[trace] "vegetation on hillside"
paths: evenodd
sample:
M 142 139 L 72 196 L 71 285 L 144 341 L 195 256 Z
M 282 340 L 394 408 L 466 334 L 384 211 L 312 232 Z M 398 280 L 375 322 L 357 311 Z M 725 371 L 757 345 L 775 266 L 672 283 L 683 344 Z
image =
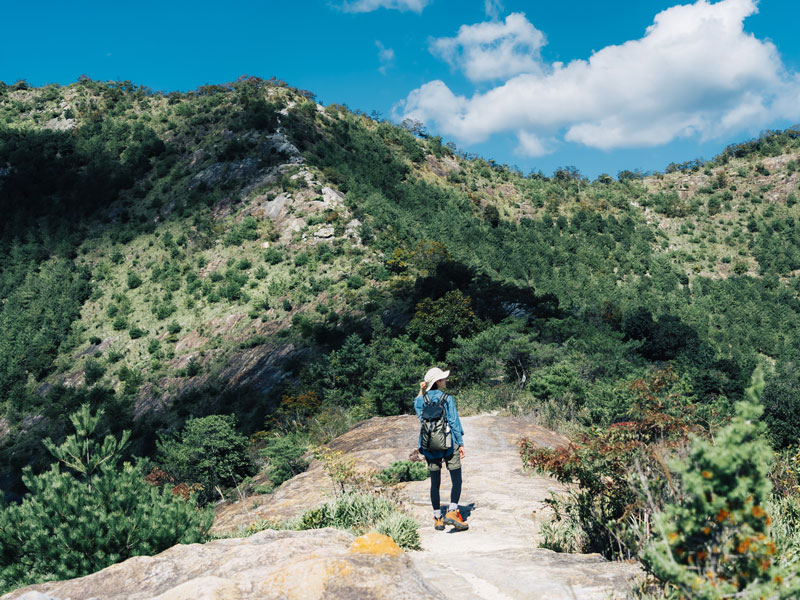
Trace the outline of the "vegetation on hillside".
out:
M 764 368 L 764 435 L 774 450 L 790 455 L 800 432 L 797 401 L 800 310 L 800 131 L 767 132 L 756 140 L 730 147 L 713 160 L 669 165 L 663 174 L 626 171 L 588 181 L 575 167 L 528 173 L 463 153 L 413 123 L 397 126 L 336 105 L 319 106 L 311 94 L 277 81 L 243 77 L 237 82 L 162 95 L 127 82 L 98 82 L 84 78 L 68 86 L 0 85 L 0 258 L 0 484 L 9 501 L 18 502 L 32 493 L 21 473 L 44 474 L 52 461 L 40 439 L 63 443 L 69 432 L 63 417 L 85 405 L 104 412 L 95 429 L 100 436 L 132 433 L 121 459 L 140 456 L 177 484 L 198 485 L 199 499 L 208 503 L 255 472 L 272 486 L 305 468 L 304 450 L 330 439 L 363 418 L 408 412 L 418 378 L 430 364 L 447 364 L 463 410 L 503 409 L 576 434 L 581 464 L 540 457 L 555 474 L 582 483 L 591 506 L 595 474 L 610 477 L 612 497 L 600 513 L 607 522 L 627 514 L 635 495 L 612 459 L 599 467 L 591 461 L 636 447 L 644 460 L 653 443 L 686 449 L 690 435 L 711 437 L 730 421 L 757 364 Z M 590 539 L 607 553 L 628 543 L 601 527 Z M 194 439 L 208 442 L 209 456 L 191 454 Z M 775 486 L 781 499 L 797 493 L 791 486 Z M 592 530 L 588 512 L 576 521 Z

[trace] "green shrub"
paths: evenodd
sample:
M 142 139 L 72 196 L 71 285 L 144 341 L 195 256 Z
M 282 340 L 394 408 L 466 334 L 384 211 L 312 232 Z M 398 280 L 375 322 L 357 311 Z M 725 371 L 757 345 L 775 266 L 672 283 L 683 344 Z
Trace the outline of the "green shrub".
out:
M 245 477 L 253 474 L 254 469 L 247 452 L 247 439 L 235 430 L 235 417 L 231 415 L 211 415 L 206 417 L 189 419 L 179 434 L 160 438 L 157 444 L 159 458 L 165 471 L 171 475 L 177 482 L 200 483 L 204 487 L 200 494 L 201 501 L 210 501 L 220 488 L 234 486 Z
M 175 334 L 179 333 L 182 329 L 181 325 L 176 321 L 173 321 L 168 324 L 167 329 L 169 334 Z
M 240 284 L 233 280 L 229 280 L 219 288 L 219 294 L 221 297 L 231 301 L 237 300 L 241 295 L 241 284 Z
M 412 481 L 420 481 L 425 480 L 428 476 L 428 469 L 424 462 L 415 462 L 404 460 L 393 462 L 389 467 L 384 469 L 378 474 L 378 478 L 385 483 L 391 485 L 401 482 Z
M 278 249 L 274 247 L 270 247 L 264 254 L 264 259 L 268 264 L 275 265 L 282 261 L 282 254 Z
M 551 498 L 547 500 L 554 510 L 554 517 L 550 520 L 545 520 L 541 523 L 539 533 L 541 539 L 539 547 L 562 553 L 580 553 L 582 549 L 589 546 L 584 533 L 576 519 L 561 516 L 569 513 L 570 507 L 562 504 L 556 499 Z
M 354 274 L 347 278 L 346 283 L 348 288 L 353 289 L 359 289 L 365 285 L 365 281 L 363 277 L 357 274 Z
M 118 375 L 119 379 L 124 382 L 123 391 L 124 395 L 132 395 L 137 392 L 144 379 L 144 377 L 141 371 L 137 369 L 132 369 L 126 366 L 124 366 L 119 369 Z
M 323 263 L 329 263 L 333 260 L 334 256 L 333 250 L 329 244 L 325 243 L 320 243 L 316 249 L 316 254 L 317 260 Z
M 333 527 L 348 530 L 359 536 L 372 528 L 392 538 L 400 546 L 406 548 L 417 548 L 419 544 L 418 524 L 414 519 L 403 513 L 388 499 L 365 492 L 350 491 L 327 503 L 311 509 L 287 523 L 287 528 L 300 530 Z
M 743 275 L 748 272 L 748 267 L 746 263 L 738 261 L 734 264 L 733 271 L 736 275 Z
M 126 318 L 122 315 L 118 315 L 112 322 L 112 328 L 117 331 L 123 330 L 128 326 Z
M 452 347 L 456 337 L 467 337 L 477 332 L 479 326 L 479 322 L 473 310 L 470 297 L 464 295 L 459 289 L 448 292 L 437 300 L 426 298 L 417 304 L 415 314 L 408 326 L 407 330 L 410 336 L 417 339 L 422 347 L 439 358 L 444 358 L 444 354 Z
M 134 271 L 128 271 L 127 276 L 127 283 L 128 289 L 135 289 L 142 285 L 142 280 L 140 276 Z
M 254 217 L 247 215 L 240 224 L 233 225 L 225 236 L 223 240 L 226 246 L 236 245 L 240 245 L 246 240 L 254 240 L 258 239 L 258 222 Z
M 375 528 L 377 532 L 389 536 L 399 547 L 407 549 L 419 549 L 421 540 L 419 530 L 419 523 L 412 517 L 404 513 L 397 511 L 382 519 L 376 524 Z
M 129 329 L 129 334 L 132 339 L 137 339 L 146 335 L 148 333 L 142 329 L 135 325 Z
M 158 320 L 162 320 L 167 318 L 176 312 L 177 308 L 174 303 L 164 300 L 165 301 L 158 302 L 154 304 L 152 311 L 154 315 Z
M 743 597 L 791 597 L 789 589 L 800 592 L 800 578 L 791 576 L 777 564 L 777 549 L 769 530 L 771 519 L 765 509 L 770 498 L 771 485 L 767 476 L 772 456 L 769 446 L 762 437 L 765 426 L 759 421 L 763 408 L 752 402 L 739 402 L 736 407 L 736 415 L 731 423 L 718 432 L 713 443 L 697 439 L 693 445 L 688 460 L 676 461 L 673 467 L 682 480 L 686 496 L 680 503 L 667 504 L 664 511 L 656 517 L 656 526 L 661 538 L 647 549 L 643 557 L 645 568 L 663 582 L 671 584 L 692 598 L 714 600 L 735 595 Z
M 105 373 L 106 369 L 100 362 L 93 358 L 88 358 L 84 367 L 84 379 L 85 385 L 90 386 L 92 385 L 101 379 Z
M 186 367 L 178 371 L 178 376 L 185 377 L 193 377 L 199 374 L 202 370 L 202 365 L 198 359 L 194 357 L 187 363 Z
M 290 434 L 285 436 L 266 440 L 265 446 L 259 453 L 261 457 L 268 459 L 269 463 L 269 473 L 268 477 L 273 486 L 277 486 L 294 476 L 305 471 L 310 463 L 302 457 L 307 449 L 305 445 L 297 434 Z
M 108 436 L 101 442 L 93 437 L 103 412 L 92 415 L 87 404 L 70 417 L 76 431 L 60 447 L 45 439 L 48 450 L 59 460 L 48 471 L 34 476 L 28 467 L 22 479 L 30 491 L 21 502 L 0 509 L 0 593 L 25 585 L 51 580 L 63 580 L 83 576 L 133 556 L 154 554 L 179 543 L 187 544 L 204 541 L 213 519 L 211 511 L 198 511 L 193 500 L 187 501 L 167 488 L 160 490 L 146 482 L 142 468 L 127 463 L 119 465 L 120 455 L 128 440 L 128 431 L 118 439 Z
M 681 450 L 686 444 L 690 426 L 682 417 L 690 415 L 690 409 L 678 393 L 681 383 L 673 371 L 665 369 L 653 372 L 648 378 L 634 380 L 629 387 L 633 397 L 628 400 L 630 420 L 607 427 L 594 427 L 584 432 L 568 447 L 555 450 L 543 448 L 524 437 L 520 442 L 523 465 L 546 473 L 566 484 L 577 484 L 566 496 L 548 499 L 558 518 L 567 522 L 557 527 L 581 531 L 578 541 L 586 544 L 579 549 L 583 552 L 599 552 L 610 558 L 629 558 L 638 556 L 643 546 L 636 528 L 648 529 L 653 513 L 664 499 L 674 497 L 669 474 L 664 472 L 663 463 L 657 453 L 669 448 Z M 630 475 L 634 464 L 647 482 L 647 488 L 643 490 L 641 480 Z
M 764 420 L 768 426 L 768 430 L 777 447 L 782 448 L 796 444 L 800 441 L 800 385 L 794 376 L 784 375 L 770 381 L 764 389 L 761 398 L 764 408 Z

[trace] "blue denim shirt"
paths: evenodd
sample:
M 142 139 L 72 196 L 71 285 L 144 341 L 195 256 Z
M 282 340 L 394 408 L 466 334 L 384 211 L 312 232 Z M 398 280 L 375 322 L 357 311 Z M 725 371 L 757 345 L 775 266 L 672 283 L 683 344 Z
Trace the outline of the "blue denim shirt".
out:
M 447 419 L 452 435 L 453 449 L 446 451 L 434 451 L 422 450 L 422 454 L 427 458 L 434 459 L 442 458 L 451 453 L 460 446 L 463 445 L 463 430 L 454 400 L 452 396 L 448 394 L 444 405 Z M 414 408 L 418 417 L 422 422 L 421 413 L 424 406 L 424 397 L 420 395 L 414 399 Z M 435 403 L 439 401 L 443 392 L 439 390 L 431 390 L 427 394 L 430 401 Z M 421 435 L 417 446 L 421 447 Z

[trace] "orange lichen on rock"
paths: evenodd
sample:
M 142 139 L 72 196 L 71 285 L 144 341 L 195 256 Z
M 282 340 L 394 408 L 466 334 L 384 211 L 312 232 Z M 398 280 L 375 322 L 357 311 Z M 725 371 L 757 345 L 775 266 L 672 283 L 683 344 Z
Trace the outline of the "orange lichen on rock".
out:
M 326 575 L 336 577 L 344 577 L 350 575 L 353 570 L 352 566 L 345 560 L 335 560 L 327 563 Z
M 354 540 L 349 550 L 354 553 L 397 556 L 403 553 L 402 549 L 388 536 L 372 531 Z

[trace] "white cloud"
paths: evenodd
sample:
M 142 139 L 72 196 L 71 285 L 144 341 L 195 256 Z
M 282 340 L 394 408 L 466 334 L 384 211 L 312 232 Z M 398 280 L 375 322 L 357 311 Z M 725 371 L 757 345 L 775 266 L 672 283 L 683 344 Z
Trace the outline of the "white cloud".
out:
M 484 0 L 484 8 L 485 14 L 493 20 L 498 20 L 500 12 L 502 12 L 504 7 L 500 0 Z
M 380 41 L 376 40 L 375 43 L 378 49 L 378 57 L 381 65 L 378 70 L 381 74 L 386 75 L 387 70 L 393 63 L 395 56 L 394 50 L 391 48 L 386 48 Z
M 343 11 L 356 13 L 365 12 L 371 12 L 383 8 L 420 13 L 433 0 L 354 0 L 345 2 L 339 6 Z
M 552 152 L 552 144 L 549 144 L 533 133 L 523 130 L 517 132 L 519 144 L 516 149 L 517 153 L 532 157 L 536 157 L 543 156 Z
M 546 64 L 538 56 L 544 37 L 521 15 L 510 15 L 504 23 L 484 23 L 460 28 L 458 37 L 435 41 L 434 51 L 473 81 L 489 79 L 492 72 L 506 71 L 504 81 L 491 89 L 468 96 L 455 95 L 443 81 L 431 81 L 412 91 L 396 111 L 399 116 L 418 120 L 464 143 L 480 142 L 499 132 L 517 132 L 520 153 L 539 155 L 556 145 L 558 139 L 603 149 L 660 145 L 681 137 L 713 138 L 745 130 L 757 131 L 778 119 L 800 119 L 800 76 L 787 72 L 774 45 L 743 31 L 743 20 L 757 11 L 756 0 L 724 0 L 715 3 L 699 0 L 693 4 L 674 6 L 659 13 L 641 38 L 603 48 L 584 60 Z
M 471 81 L 479 81 L 503 79 L 521 73 L 541 73 L 540 49 L 545 43 L 544 35 L 533 26 L 522 13 L 514 13 L 505 18 L 505 22 L 490 22 L 461 26 L 456 37 L 434 39 L 431 44 L 431 52 L 448 62 L 451 66 L 462 70 Z

